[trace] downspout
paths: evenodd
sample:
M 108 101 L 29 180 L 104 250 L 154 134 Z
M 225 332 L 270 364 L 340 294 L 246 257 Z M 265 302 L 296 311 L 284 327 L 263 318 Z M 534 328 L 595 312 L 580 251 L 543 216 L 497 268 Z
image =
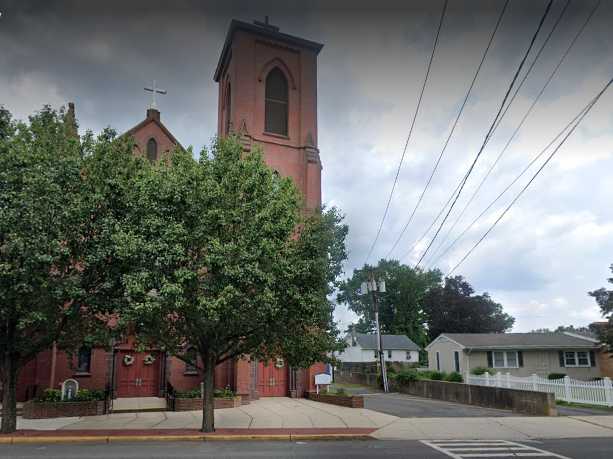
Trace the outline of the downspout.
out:
M 52 346 L 52 350 L 51 367 L 49 385 L 49 389 L 54 389 L 55 387 L 56 372 L 57 356 L 57 343 L 58 342 L 54 341 Z

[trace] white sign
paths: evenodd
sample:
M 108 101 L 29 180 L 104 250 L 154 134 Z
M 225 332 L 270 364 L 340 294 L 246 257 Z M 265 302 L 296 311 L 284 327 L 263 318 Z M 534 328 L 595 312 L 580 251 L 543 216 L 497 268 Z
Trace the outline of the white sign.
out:
M 320 374 L 315 375 L 315 384 L 318 385 L 327 385 L 331 384 L 332 380 L 332 379 L 331 375 L 324 373 Z

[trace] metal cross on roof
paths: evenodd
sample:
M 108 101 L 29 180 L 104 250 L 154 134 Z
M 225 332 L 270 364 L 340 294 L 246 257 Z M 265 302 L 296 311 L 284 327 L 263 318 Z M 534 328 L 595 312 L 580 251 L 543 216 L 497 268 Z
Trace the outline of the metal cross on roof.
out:
M 153 80 L 153 84 L 151 88 L 145 87 L 144 90 L 152 93 L 152 100 L 150 106 L 151 109 L 157 109 L 156 100 L 156 94 L 160 94 L 164 95 L 167 94 L 167 91 L 156 87 L 156 80 Z

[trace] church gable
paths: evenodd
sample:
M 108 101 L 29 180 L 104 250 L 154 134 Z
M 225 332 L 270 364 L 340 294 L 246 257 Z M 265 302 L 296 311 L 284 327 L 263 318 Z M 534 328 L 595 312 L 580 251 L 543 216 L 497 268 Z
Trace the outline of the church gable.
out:
M 158 160 L 167 155 L 177 147 L 182 148 L 180 144 L 165 126 L 160 122 L 160 113 L 157 109 L 147 109 L 147 115 L 146 119 L 123 134 L 122 136 L 130 136 L 135 140 L 134 154 L 145 157 L 152 161 Z

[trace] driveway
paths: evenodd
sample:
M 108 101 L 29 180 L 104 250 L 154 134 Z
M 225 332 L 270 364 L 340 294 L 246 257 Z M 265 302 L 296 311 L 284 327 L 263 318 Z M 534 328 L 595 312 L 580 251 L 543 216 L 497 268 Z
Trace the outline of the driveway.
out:
M 364 407 L 371 410 L 403 418 L 411 418 L 415 417 L 422 418 L 455 417 L 498 417 L 517 416 L 517 414 L 507 410 L 492 409 L 418 397 L 402 394 L 394 393 L 382 394 L 370 394 L 364 396 L 365 403 Z

